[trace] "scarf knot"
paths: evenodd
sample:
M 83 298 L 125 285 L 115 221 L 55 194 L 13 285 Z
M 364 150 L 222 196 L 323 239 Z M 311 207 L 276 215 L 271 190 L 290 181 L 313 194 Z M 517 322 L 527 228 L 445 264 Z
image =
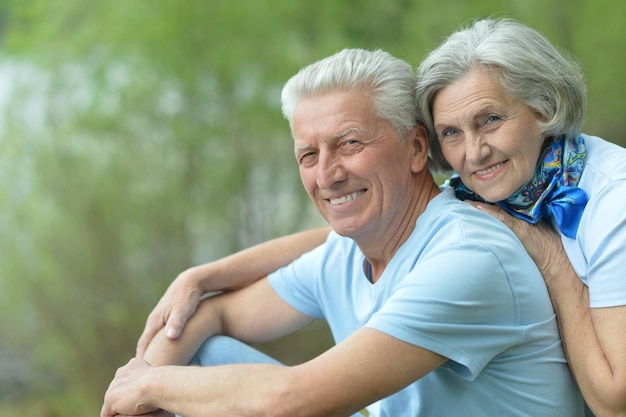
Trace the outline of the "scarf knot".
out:
M 588 199 L 586 192 L 577 186 L 582 174 L 586 152 L 583 137 L 580 135 L 573 139 L 568 139 L 563 136 L 552 139 L 546 147 L 537 165 L 533 178 L 507 199 L 497 202 L 504 210 L 518 218 L 534 224 L 538 223 L 542 218 L 554 220 L 563 234 L 570 238 L 575 238 L 579 223 Z M 449 180 L 449 184 L 454 188 L 457 198 L 484 202 L 486 201 L 465 186 L 457 174 Z

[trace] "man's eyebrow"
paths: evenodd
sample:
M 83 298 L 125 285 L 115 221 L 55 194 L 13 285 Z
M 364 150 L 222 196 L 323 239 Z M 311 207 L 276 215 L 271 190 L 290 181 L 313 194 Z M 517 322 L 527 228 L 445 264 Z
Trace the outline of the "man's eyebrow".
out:
M 338 139 L 344 137 L 353 132 L 359 130 L 357 127 L 351 127 L 339 132 L 331 137 L 334 139 Z
M 331 139 L 335 140 L 344 137 L 353 132 L 360 130 L 356 127 L 350 127 L 331 136 Z M 311 144 L 304 144 L 306 145 L 297 146 L 293 149 L 297 152 L 300 151 L 305 151 L 313 147 L 312 146 Z

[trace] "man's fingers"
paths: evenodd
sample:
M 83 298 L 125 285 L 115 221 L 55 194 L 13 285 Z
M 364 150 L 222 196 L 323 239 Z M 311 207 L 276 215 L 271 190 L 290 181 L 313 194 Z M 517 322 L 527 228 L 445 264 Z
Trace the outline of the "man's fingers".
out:
M 153 412 L 140 415 L 140 416 L 133 416 L 135 417 L 174 417 L 174 414 L 164 410 L 158 410 Z M 134 417 L 130 416 L 119 414 L 114 417 Z
M 150 331 L 147 327 L 139 338 L 136 349 L 136 357 L 140 358 L 144 355 L 150 340 L 152 340 L 153 337 L 155 333 Z
M 140 358 L 143 357 L 148 346 L 156 334 L 163 327 L 165 323 L 162 318 L 162 314 L 158 313 L 155 309 L 149 316 L 146 322 L 146 325 L 140 337 L 139 337 L 136 349 L 136 357 Z
M 138 341 L 136 349 L 136 357 L 141 358 L 145 353 L 148 347 L 155 336 L 162 328 L 165 328 L 165 334 L 167 338 L 174 340 L 180 337 L 188 320 L 194 313 L 200 300 L 202 293 L 201 289 L 196 287 L 182 287 L 179 290 L 176 286 L 171 286 L 148 317 L 145 327 Z
M 183 329 L 186 319 L 180 318 L 178 314 L 173 313 L 168 320 L 166 324 L 166 337 L 172 340 L 174 340 L 178 338 L 182 332 L 182 327 Z
M 183 303 L 179 303 L 172 311 L 168 318 L 165 326 L 166 328 L 166 336 L 170 339 L 175 340 L 180 336 L 189 318 L 192 316 L 196 309 L 199 301 L 199 297 L 190 297 L 190 299 Z
M 100 416 L 103 417 L 109 417 L 113 416 L 112 412 L 109 408 L 106 403 L 102 406 Z
M 179 313 L 179 309 L 173 309 L 164 323 L 162 319 L 155 319 L 155 317 L 163 317 L 159 314 L 151 314 L 148 319 L 145 327 L 138 341 L 136 351 L 136 357 L 142 358 L 148 346 L 156 334 L 164 327 L 166 336 L 170 339 L 175 340 L 182 334 L 182 331 L 188 319 L 195 309 L 195 305 L 190 303 L 191 304 L 185 307 L 185 311 Z

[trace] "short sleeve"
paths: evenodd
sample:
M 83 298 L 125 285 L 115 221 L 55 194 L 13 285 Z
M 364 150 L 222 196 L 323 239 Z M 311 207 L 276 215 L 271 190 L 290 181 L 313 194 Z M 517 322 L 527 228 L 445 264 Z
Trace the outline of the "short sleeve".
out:
M 326 250 L 326 244 L 324 244 L 303 255 L 286 266 L 270 274 L 268 277 L 270 284 L 280 297 L 291 306 L 302 313 L 315 318 L 322 318 L 323 314 L 319 305 L 319 299 L 316 295 L 316 290 L 321 263 Z
M 424 257 L 391 296 L 383 308 L 372 317 L 367 325 L 402 340 L 446 357 L 452 360 L 447 366 L 466 380 L 473 380 L 492 359 L 512 345 L 520 343 L 523 337 L 523 328 L 519 326 L 518 299 L 501 262 L 490 249 L 481 245 L 458 242 L 437 253 Z
M 586 257 L 587 267 L 587 283 L 589 288 L 590 304 L 592 308 L 610 307 L 626 305 L 626 180 L 612 182 L 606 186 L 587 207 L 584 220 L 584 232 L 582 236 L 582 250 Z

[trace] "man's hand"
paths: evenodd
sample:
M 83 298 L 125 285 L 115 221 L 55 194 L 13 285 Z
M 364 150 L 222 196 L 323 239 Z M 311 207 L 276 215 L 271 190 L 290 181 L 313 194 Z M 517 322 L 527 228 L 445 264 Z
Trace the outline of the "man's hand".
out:
M 119 415 L 134 416 L 148 415 L 155 416 L 165 416 L 168 414 L 153 414 L 160 410 L 145 403 L 145 399 L 140 398 L 142 383 L 146 381 L 149 376 L 149 372 L 152 368 L 147 362 L 141 359 L 133 358 L 128 364 L 118 369 L 113 380 L 109 386 L 105 394 L 103 406 L 101 410 L 101 417 L 114 417 Z
M 141 416 L 131 416 L 120 414 L 118 414 L 114 417 L 174 417 L 175 415 L 165 410 L 156 410 L 156 411 L 140 415 Z
M 320 245 L 327 239 L 331 228 L 325 227 L 297 233 L 268 241 L 218 260 L 190 268 L 182 272 L 172 283 L 147 319 L 145 328 L 137 343 L 136 357 L 142 357 L 153 338 L 164 326 L 166 335 L 169 339 L 174 340 L 180 336 L 188 320 L 194 313 L 202 296 L 208 292 L 228 291 L 245 287 L 292 261 L 304 253 Z
M 148 346 L 156 334 L 164 327 L 166 336 L 173 340 L 178 338 L 181 334 L 189 318 L 193 315 L 204 292 L 194 275 L 198 273 L 196 269 L 191 268 L 182 272 L 170 285 L 147 319 L 145 327 L 138 341 L 136 352 L 136 358 L 142 358 Z

